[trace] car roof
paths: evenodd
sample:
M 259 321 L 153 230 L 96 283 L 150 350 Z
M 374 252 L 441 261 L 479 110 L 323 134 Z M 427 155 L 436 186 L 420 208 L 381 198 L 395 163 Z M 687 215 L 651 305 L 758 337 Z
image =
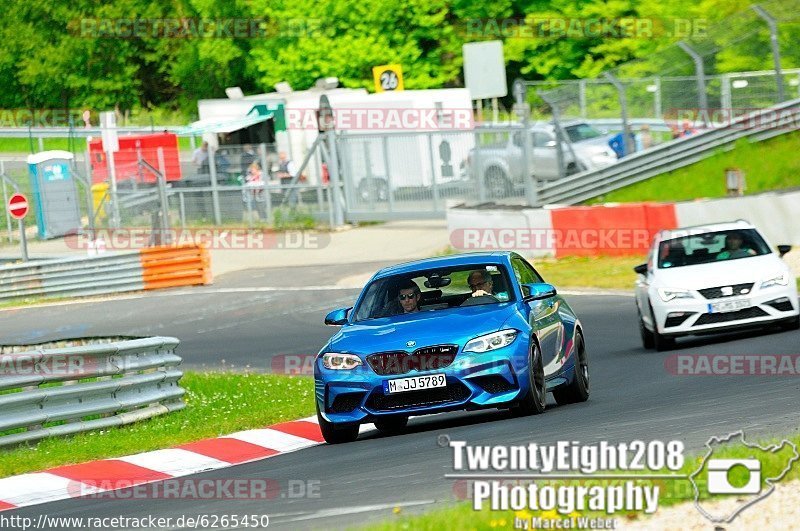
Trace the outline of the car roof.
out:
M 673 238 L 686 236 L 688 232 L 696 233 L 711 232 L 716 232 L 739 229 L 755 229 L 756 227 L 744 220 L 737 220 L 735 221 L 689 226 L 673 229 L 660 231 L 658 235 L 660 240 L 668 240 Z
M 381 278 L 394 275 L 412 273 L 417 271 L 440 268 L 456 267 L 466 265 L 472 265 L 477 263 L 496 264 L 503 264 L 514 253 L 511 251 L 485 251 L 481 252 L 465 253 L 438 257 L 427 258 L 403 263 L 386 267 L 381 269 L 375 274 L 374 278 Z

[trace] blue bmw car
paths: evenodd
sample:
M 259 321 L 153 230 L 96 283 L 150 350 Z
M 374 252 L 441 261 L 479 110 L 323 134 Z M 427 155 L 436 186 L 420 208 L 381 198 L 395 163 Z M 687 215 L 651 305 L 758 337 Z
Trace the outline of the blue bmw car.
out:
M 373 423 L 381 432 L 399 432 L 406 426 L 409 416 L 465 409 L 510 408 L 519 415 L 544 413 L 547 392 L 552 392 L 558 405 L 586 401 L 589 395 L 588 363 L 581 323 L 566 301 L 548 284 L 524 258 L 513 252 L 485 252 L 426 259 L 384 268 L 371 277 L 352 308 L 335 309 L 326 316 L 325 324 L 341 327 L 318 354 L 314 365 L 316 407 L 322 434 L 328 443 L 353 442 L 358 436 L 360 423 Z

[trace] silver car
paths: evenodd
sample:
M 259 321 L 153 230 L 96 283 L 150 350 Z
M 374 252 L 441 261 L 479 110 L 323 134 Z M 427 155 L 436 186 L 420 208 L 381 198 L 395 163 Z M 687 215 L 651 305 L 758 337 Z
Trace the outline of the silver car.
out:
M 529 150 L 528 167 L 526 172 L 522 130 L 509 135 L 507 142 L 471 149 L 465 164 L 465 175 L 473 179 L 482 178 L 489 198 L 497 198 L 512 195 L 516 189 L 524 187 L 524 176 L 532 177 L 538 180 L 554 180 L 560 177 L 555 129 L 552 123 L 538 123 L 529 128 Z M 562 122 L 562 129 L 568 138 L 562 140 L 562 151 L 564 174 L 571 175 L 586 170 L 607 166 L 617 161 L 617 154 L 610 148 L 609 141 L 612 136 L 599 131 L 586 122 Z

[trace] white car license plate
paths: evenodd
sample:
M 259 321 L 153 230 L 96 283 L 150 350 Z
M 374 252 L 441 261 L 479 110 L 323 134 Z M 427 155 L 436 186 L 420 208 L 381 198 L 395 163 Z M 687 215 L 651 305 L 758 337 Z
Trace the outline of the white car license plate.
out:
M 748 299 L 735 299 L 731 300 L 723 301 L 708 304 L 708 313 L 721 313 L 737 311 L 742 309 L 751 307 L 751 301 Z
M 384 394 L 391 394 L 410 391 L 423 390 L 435 388 L 446 387 L 446 379 L 444 374 L 433 374 L 431 375 L 417 376 L 413 377 L 387 380 L 385 380 L 383 385 L 384 389 Z

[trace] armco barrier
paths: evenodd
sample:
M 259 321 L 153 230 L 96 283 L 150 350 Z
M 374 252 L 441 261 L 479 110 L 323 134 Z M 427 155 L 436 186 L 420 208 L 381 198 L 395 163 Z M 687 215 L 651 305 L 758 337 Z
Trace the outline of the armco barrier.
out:
M 139 250 L 84 257 L 72 257 L 60 259 L 35 261 L 0 267 L 0 300 L 10 300 L 33 297 L 50 298 L 87 296 L 164 288 L 169 287 L 208 284 L 212 282 L 209 254 L 206 248 L 196 245 L 152 247 Z
M 178 384 L 183 372 L 177 369 L 182 360 L 174 352 L 179 343 L 179 339 L 167 337 L 154 337 L 52 349 L 49 345 L 32 345 L 29 351 L 7 353 L 7 347 L 0 347 L 0 409 L 0 446 L 17 444 L 52 436 L 66 435 L 96 429 L 123 425 L 185 408 L 182 396 L 186 393 Z
M 210 284 L 212 280 L 209 254 L 208 249 L 202 246 L 184 246 L 172 247 L 167 246 L 141 249 L 140 254 L 144 286 L 146 290 L 191 285 Z

